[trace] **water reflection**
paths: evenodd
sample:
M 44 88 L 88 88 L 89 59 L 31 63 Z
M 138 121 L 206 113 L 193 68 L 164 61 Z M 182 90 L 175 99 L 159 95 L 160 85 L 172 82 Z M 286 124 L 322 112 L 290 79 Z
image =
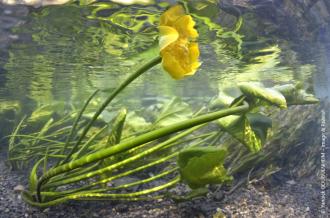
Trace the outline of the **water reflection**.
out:
M 25 25 L 13 29 L 15 34 L 31 36 L 29 40 L 15 43 L 11 47 L 8 60 L 5 65 L 6 73 L 6 84 L 0 92 L 9 94 L 14 99 L 31 99 L 38 104 L 44 104 L 56 101 L 62 101 L 79 105 L 92 92 L 97 88 L 103 89 L 104 96 L 141 63 L 150 59 L 158 54 L 157 39 L 158 32 L 157 25 L 160 13 L 169 5 L 167 0 L 147 6 L 136 5 L 130 6 L 125 6 L 109 2 L 102 2 L 81 6 L 74 5 L 56 6 L 41 8 L 30 14 Z M 149 72 L 147 76 L 143 76 L 124 92 L 124 104 L 136 107 L 141 106 L 140 98 L 166 97 L 174 95 L 186 98 L 203 98 L 205 101 L 223 89 L 244 81 L 260 81 L 268 85 L 300 82 L 308 88 L 313 87 L 312 80 L 313 74 L 318 70 L 314 65 L 305 61 L 294 49 L 294 43 L 279 39 L 274 36 L 270 38 L 258 35 L 254 28 L 259 24 L 255 15 L 249 13 L 241 14 L 231 7 L 224 8 L 216 1 L 188 1 L 186 6 L 193 15 L 200 33 L 201 59 L 203 64 L 196 76 L 180 81 L 174 81 L 158 67 Z

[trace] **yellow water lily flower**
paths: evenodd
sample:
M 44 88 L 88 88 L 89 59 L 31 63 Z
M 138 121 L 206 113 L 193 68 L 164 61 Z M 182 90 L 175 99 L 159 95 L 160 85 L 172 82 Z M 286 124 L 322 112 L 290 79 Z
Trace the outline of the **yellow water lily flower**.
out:
M 160 24 L 159 28 L 160 34 L 159 42 L 160 50 L 160 54 L 162 58 L 162 65 L 165 70 L 175 79 L 181 79 L 186 76 L 193 75 L 201 64 L 198 59 L 199 57 L 199 50 L 198 45 L 195 41 L 198 36 L 198 32 L 194 28 L 195 23 L 190 15 L 186 15 L 184 9 L 181 5 L 175 5 L 163 13 L 160 18 Z

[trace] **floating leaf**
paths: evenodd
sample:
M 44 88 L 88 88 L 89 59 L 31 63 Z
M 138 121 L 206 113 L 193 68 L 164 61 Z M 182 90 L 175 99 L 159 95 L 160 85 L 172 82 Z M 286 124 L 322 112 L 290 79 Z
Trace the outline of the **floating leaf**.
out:
M 256 83 L 241 83 L 239 86 L 240 90 L 248 97 L 256 98 L 267 102 L 277 106 L 281 108 L 287 108 L 286 100 L 284 96 L 278 91 L 274 89 L 270 88 L 266 88 L 261 85 L 262 84 Z
M 220 184 L 230 182 L 232 179 L 232 177 L 228 175 L 226 170 L 223 165 L 224 160 L 227 154 L 227 150 L 214 147 L 197 147 L 195 148 L 189 148 L 180 152 L 178 158 L 178 164 L 180 168 L 180 173 L 183 180 L 185 182 L 193 189 L 204 187 L 208 184 Z

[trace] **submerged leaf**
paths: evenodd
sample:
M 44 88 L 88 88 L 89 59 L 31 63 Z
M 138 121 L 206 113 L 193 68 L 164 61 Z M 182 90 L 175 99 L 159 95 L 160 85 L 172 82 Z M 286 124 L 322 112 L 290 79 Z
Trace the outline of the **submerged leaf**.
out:
M 178 98 L 172 98 L 170 101 L 163 105 L 163 109 L 162 109 L 153 125 L 155 129 L 156 128 L 167 126 L 178 122 L 184 120 L 191 118 L 192 114 L 191 107 L 190 109 L 189 105 L 183 102 Z
M 55 112 L 60 113 L 60 114 L 64 113 L 64 106 L 65 106 L 64 102 L 54 102 L 54 103 L 41 106 L 35 110 L 33 112 L 28 119 L 27 121 L 31 126 L 31 123 L 38 122 L 42 122 L 46 120 L 49 120 Z
M 270 88 L 266 88 L 261 85 L 262 84 L 256 83 L 241 83 L 239 86 L 240 90 L 248 97 L 256 98 L 267 102 L 277 106 L 281 108 L 287 108 L 287 105 L 285 97 L 278 91 L 274 89 Z
M 119 143 L 120 142 L 123 129 L 127 113 L 127 111 L 124 107 L 123 109 L 121 109 L 116 117 L 112 122 L 111 131 L 108 137 L 107 141 L 107 145 L 114 145 Z
M 35 163 L 30 173 L 29 180 L 29 190 L 32 192 L 36 191 L 37 187 L 38 180 L 37 173 L 39 165 L 41 164 L 44 159 L 43 157 L 42 159 L 41 159 Z
M 300 89 L 292 84 L 287 84 L 285 85 L 284 85 L 273 87 L 277 90 L 282 93 L 285 97 L 288 105 L 297 105 L 310 104 L 314 104 L 319 102 L 320 101 L 311 94 L 305 92 L 307 91 Z
M 230 96 L 223 92 L 220 92 L 217 98 L 212 99 L 208 106 L 210 110 L 219 110 L 224 108 L 228 108 L 231 104 L 233 102 L 234 98 Z
M 222 129 L 226 131 L 243 144 L 252 152 L 256 152 L 260 150 L 265 142 L 267 135 L 268 129 L 271 128 L 272 123 L 271 119 L 261 114 L 257 113 L 250 113 L 246 115 L 233 115 L 229 116 L 219 119 L 218 123 Z
M 227 149 L 221 149 L 214 147 L 197 147 L 195 148 L 189 148 L 180 152 L 178 158 L 178 164 L 180 168 L 180 173 L 183 180 L 185 182 L 193 189 L 204 187 L 208 184 L 220 184 L 230 182 L 232 179 L 232 177 L 228 175 L 226 170 L 223 165 L 227 153 Z
M 126 119 L 124 133 L 125 131 L 125 136 L 128 135 L 129 135 L 133 132 L 134 133 L 146 130 L 150 128 L 151 124 L 151 123 L 146 121 L 142 116 L 137 115 L 137 113 L 133 111 L 128 113 Z
M 262 114 L 258 113 L 247 113 L 246 116 L 248 120 L 250 125 L 254 132 L 261 140 L 262 146 L 266 141 L 268 129 L 270 129 L 272 126 L 272 120 L 268 117 Z

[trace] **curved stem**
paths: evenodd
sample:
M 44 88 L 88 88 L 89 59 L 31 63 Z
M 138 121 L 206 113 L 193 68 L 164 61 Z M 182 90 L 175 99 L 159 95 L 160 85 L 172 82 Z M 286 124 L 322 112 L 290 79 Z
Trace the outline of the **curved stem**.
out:
M 79 192 L 94 187 L 98 185 L 101 185 L 120 178 L 139 172 L 154 166 L 158 165 L 167 161 L 177 156 L 179 152 L 175 152 L 170 155 L 167 156 L 159 159 L 150 163 L 143 165 L 134 169 L 129 170 L 124 172 L 102 180 L 98 181 L 95 182 L 79 188 L 66 191 L 62 192 L 66 194 L 67 194 Z
M 140 199 L 139 196 L 154 193 L 159 191 L 173 186 L 180 182 L 181 178 L 178 176 L 166 183 L 149 189 L 144 190 L 131 193 L 106 194 L 104 193 L 78 193 L 70 195 L 47 202 L 43 203 L 39 203 L 31 200 L 31 197 L 27 191 L 23 192 L 23 199 L 31 205 L 39 207 L 48 207 L 63 203 L 69 200 L 91 200 L 89 199 L 98 200 L 108 200 L 106 199 L 115 200 L 143 200 L 152 199 L 153 197 L 144 198 Z
M 172 125 L 158 129 L 136 137 L 133 139 L 105 149 L 83 157 L 79 159 L 52 169 L 51 169 L 45 174 L 40 178 L 37 187 L 37 194 L 39 199 L 40 196 L 41 186 L 52 177 L 57 175 L 71 170 L 93 162 L 103 159 L 110 156 L 129 149 L 134 147 L 154 140 L 171 134 L 177 132 L 205 123 L 207 123 L 225 116 L 246 112 L 249 108 L 248 104 L 246 104 L 241 106 L 225 109 L 196 117 L 189 120 L 182 121 Z
M 127 158 L 121 161 L 115 163 L 109 166 L 87 173 L 79 175 L 75 177 L 70 177 L 67 179 L 63 179 L 57 182 L 54 182 L 46 184 L 45 187 L 55 187 L 79 181 L 93 177 L 113 170 L 133 162 L 146 156 L 147 155 L 157 151 L 161 148 L 178 140 L 181 138 L 190 134 L 196 130 L 200 128 L 200 126 L 196 126 L 179 134 L 173 137 L 166 141 L 154 146 L 151 148 L 137 154 L 133 156 Z
M 120 86 L 115 89 L 112 93 L 103 103 L 96 112 L 90 121 L 84 129 L 82 133 L 73 147 L 75 148 L 78 147 L 86 135 L 89 130 L 92 126 L 99 116 L 114 98 L 126 87 L 133 81 L 145 72 L 161 62 L 162 58 L 158 56 L 140 68 L 134 73 L 127 78 Z M 40 192 L 41 184 L 45 181 L 41 178 L 38 188 L 37 195 L 38 201 L 40 201 Z M 69 160 L 69 159 L 74 152 L 73 148 L 70 153 L 67 157 L 62 163 L 64 163 Z
M 155 180 L 163 177 L 175 172 L 179 169 L 178 167 L 174 167 L 174 168 L 167 170 L 164 171 L 154 176 L 152 176 L 146 179 L 143 179 L 129 183 L 126 183 L 115 187 L 111 187 L 96 189 L 89 190 L 85 191 L 82 189 L 81 190 L 79 193 L 79 194 L 86 193 L 107 193 L 105 192 L 116 190 L 128 188 L 130 187 L 148 183 Z M 68 192 L 41 192 L 42 196 L 53 197 L 57 197 L 62 196 L 62 197 L 69 194 L 78 194 L 77 191 L 72 192 L 66 191 Z
M 165 162 L 169 160 L 178 155 L 178 152 L 174 152 L 167 156 L 160 158 L 157 159 L 157 160 L 139 167 L 127 171 L 105 179 L 89 184 L 89 185 L 63 192 L 61 193 L 66 194 L 68 194 L 77 192 L 91 188 L 95 186 L 107 183 L 116 179 L 121 178 L 146 169 L 151 167 Z M 169 139 L 163 143 L 166 143 L 164 147 L 161 149 L 167 149 L 171 147 L 175 146 L 179 144 L 185 143 L 192 140 L 200 138 L 201 136 L 205 137 L 204 136 L 208 135 L 208 137 L 192 145 L 189 145 L 189 147 L 193 147 L 198 146 L 203 143 L 211 137 L 214 136 L 214 132 L 212 135 L 208 134 L 204 134 L 198 137 L 192 137 L 194 138 L 188 140 L 178 141 L 179 138 L 184 137 L 188 132 L 188 134 L 192 131 L 190 130 L 185 130 L 186 134 L 182 133 L 181 132 L 180 137 L 173 140 Z M 68 179 L 85 173 L 86 172 L 81 172 L 80 174 L 79 172 L 75 174 L 71 174 L 70 177 L 60 178 L 51 182 L 51 183 L 45 185 L 45 188 L 53 187 L 53 182 L 61 182 Z M 204 126 L 205 126 L 205 124 L 194 128 L 194 131 Z M 55 184 L 55 187 L 59 185 L 60 184 Z M 172 143 L 170 143 L 172 141 L 176 141 Z M 90 171 L 89 169 L 86 173 Z
M 100 90 L 96 90 L 88 99 L 81 110 L 80 111 L 72 127 L 68 137 L 67 138 L 64 146 L 61 153 L 63 154 L 64 153 L 74 134 L 79 122 L 81 118 L 83 113 L 89 104 L 90 102 L 99 91 Z M 59 163 L 63 163 L 67 162 L 78 146 L 80 144 L 76 143 L 67 156 L 63 161 L 59 162 L 58 162 L 57 166 Z
M 93 124 L 97 119 L 99 116 L 103 111 L 116 96 L 127 86 L 133 81 L 145 72 L 161 62 L 161 60 L 162 60 L 160 56 L 158 56 L 143 66 L 134 73 L 127 78 L 122 84 L 113 91 L 111 95 L 107 98 L 96 112 L 90 121 L 84 129 L 81 135 L 75 145 L 79 145 Z

